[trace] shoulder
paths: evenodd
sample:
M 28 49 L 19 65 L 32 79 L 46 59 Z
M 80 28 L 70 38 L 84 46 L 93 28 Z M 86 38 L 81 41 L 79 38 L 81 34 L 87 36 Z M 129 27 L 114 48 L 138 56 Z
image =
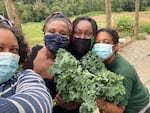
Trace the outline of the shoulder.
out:
M 8 101 L 8 104 L 3 105 L 0 108 L 0 110 L 3 109 L 7 112 L 8 112 L 8 109 L 5 108 L 10 108 L 12 112 L 16 112 L 17 109 L 19 112 L 20 113 L 24 112 L 29 113 L 39 113 L 40 111 L 46 113 L 50 113 L 52 112 L 51 107 L 52 109 L 52 100 L 50 95 L 45 85 L 45 83 L 41 77 L 41 76 L 36 73 L 33 71 L 29 69 L 27 69 L 25 70 L 20 72 L 16 75 L 17 77 L 15 92 L 14 91 L 13 97 L 11 94 L 11 98 L 6 98 L 8 99 L 3 98 L 4 103 L 5 103 Z M 1 102 L 2 104 L 3 104 L 3 102 Z M 14 107 L 15 109 L 15 110 L 13 109 Z M 7 97 L 9 97 L 8 95 Z M 7 106 L 9 107 L 6 107 Z
M 138 75 L 133 65 L 132 65 L 124 58 L 119 54 L 117 52 L 115 60 L 109 65 L 107 65 L 108 69 L 109 69 L 114 72 L 118 74 L 120 74 L 128 78 L 133 79 L 131 80 L 137 79 Z
M 116 61 L 119 66 L 123 68 L 128 70 L 129 69 L 130 70 L 134 70 L 135 72 L 134 66 L 135 65 L 133 65 L 122 56 L 120 54 L 116 54 Z M 125 68 L 125 67 L 126 67 L 127 68 Z
M 37 45 L 32 47 L 31 48 L 31 52 L 36 52 L 40 50 L 43 46 L 41 45 Z

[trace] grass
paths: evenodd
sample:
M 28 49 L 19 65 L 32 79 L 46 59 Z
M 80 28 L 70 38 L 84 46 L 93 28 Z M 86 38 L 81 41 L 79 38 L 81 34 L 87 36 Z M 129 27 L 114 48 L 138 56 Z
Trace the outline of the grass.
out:
M 43 31 L 42 33 L 43 22 L 28 22 L 30 23 L 22 24 L 22 29 L 26 40 L 30 46 L 43 43 Z
M 33 46 L 39 44 L 43 44 L 43 34 L 42 29 L 44 22 L 27 22 L 29 23 L 22 24 L 22 28 L 25 38 L 29 45 L 29 46 Z M 74 16 L 70 17 L 71 21 L 72 20 L 77 17 L 80 16 L 91 16 L 89 17 L 95 16 L 100 14 L 104 14 L 104 12 L 96 11 L 98 12 L 90 12 L 82 15 Z M 104 22 L 99 22 L 99 20 L 97 24 L 101 26 Z
M 79 16 L 91 16 L 89 17 L 96 16 L 101 14 L 105 14 L 105 12 L 100 11 L 96 11 L 94 12 L 90 12 L 76 16 L 73 16 L 69 18 L 73 19 Z
M 22 28 L 26 41 L 28 42 L 29 46 L 31 46 L 39 44 L 43 44 L 43 34 L 42 30 L 43 24 L 45 22 L 28 22 L 30 23 L 22 24 Z M 77 17 L 80 16 L 89 16 L 95 19 L 98 25 L 98 28 L 102 28 L 106 26 L 106 14 L 105 16 L 104 12 L 91 12 L 81 15 L 70 17 L 71 21 L 72 20 Z M 140 24 L 139 22 L 140 26 L 140 31 L 145 31 L 145 28 L 148 32 L 150 28 L 148 23 L 150 22 L 149 18 L 150 14 L 150 13 L 144 12 L 140 12 Z M 131 13 L 127 12 L 124 12 L 120 13 L 112 13 L 112 24 L 114 24 L 116 20 L 115 19 L 122 15 L 127 15 L 134 19 L 133 12 Z M 138 35 L 142 38 L 139 39 L 144 39 L 143 35 Z M 128 33 L 123 33 L 123 36 L 127 34 Z M 146 22 L 146 25 L 141 22 Z M 144 25 L 145 26 L 142 26 L 140 25 Z

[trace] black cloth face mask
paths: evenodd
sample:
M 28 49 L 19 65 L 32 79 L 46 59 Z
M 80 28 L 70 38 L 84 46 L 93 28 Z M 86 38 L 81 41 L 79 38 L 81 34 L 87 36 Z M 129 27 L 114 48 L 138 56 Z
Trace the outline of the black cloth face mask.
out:
M 74 38 L 72 45 L 72 52 L 74 56 L 78 59 L 79 59 L 87 53 L 88 53 L 89 49 L 90 51 L 93 45 L 94 39 L 95 38 L 88 39 L 78 38 Z
M 45 35 L 44 37 L 45 45 L 48 50 L 54 54 L 56 54 L 58 49 L 60 48 L 67 49 L 68 48 L 70 43 L 70 39 L 68 37 L 62 36 L 58 34 L 53 34 L 49 35 Z

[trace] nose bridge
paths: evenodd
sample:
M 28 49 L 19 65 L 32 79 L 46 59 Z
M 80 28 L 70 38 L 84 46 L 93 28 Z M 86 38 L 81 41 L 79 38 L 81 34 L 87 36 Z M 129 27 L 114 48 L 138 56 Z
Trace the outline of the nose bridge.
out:
M 55 33 L 56 34 L 60 34 L 57 30 Z
M 104 42 L 101 40 L 99 43 L 103 44 Z
M 2 52 L 10 52 L 10 49 L 8 48 L 4 48 Z
M 86 35 L 83 31 L 81 34 L 81 38 L 86 38 Z

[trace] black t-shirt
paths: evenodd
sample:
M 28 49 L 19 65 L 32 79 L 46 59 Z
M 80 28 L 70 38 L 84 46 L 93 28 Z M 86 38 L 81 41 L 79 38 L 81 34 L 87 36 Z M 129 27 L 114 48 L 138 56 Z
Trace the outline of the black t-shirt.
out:
M 28 58 L 24 68 L 27 69 L 33 69 L 33 62 L 38 52 L 43 46 L 39 45 L 35 45 L 37 46 L 32 47 L 32 51 Z M 57 93 L 56 88 L 56 83 L 54 83 L 54 79 L 44 79 L 46 85 L 49 90 L 52 97 L 54 99 Z M 51 113 L 79 113 L 79 108 L 72 110 L 67 110 L 57 105 L 54 107 L 53 108 L 53 112 Z
M 28 58 L 24 67 L 26 69 L 33 69 L 33 62 L 38 52 L 43 46 L 39 45 L 35 45 L 37 46 L 32 47 L 32 49 L 31 53 Z

